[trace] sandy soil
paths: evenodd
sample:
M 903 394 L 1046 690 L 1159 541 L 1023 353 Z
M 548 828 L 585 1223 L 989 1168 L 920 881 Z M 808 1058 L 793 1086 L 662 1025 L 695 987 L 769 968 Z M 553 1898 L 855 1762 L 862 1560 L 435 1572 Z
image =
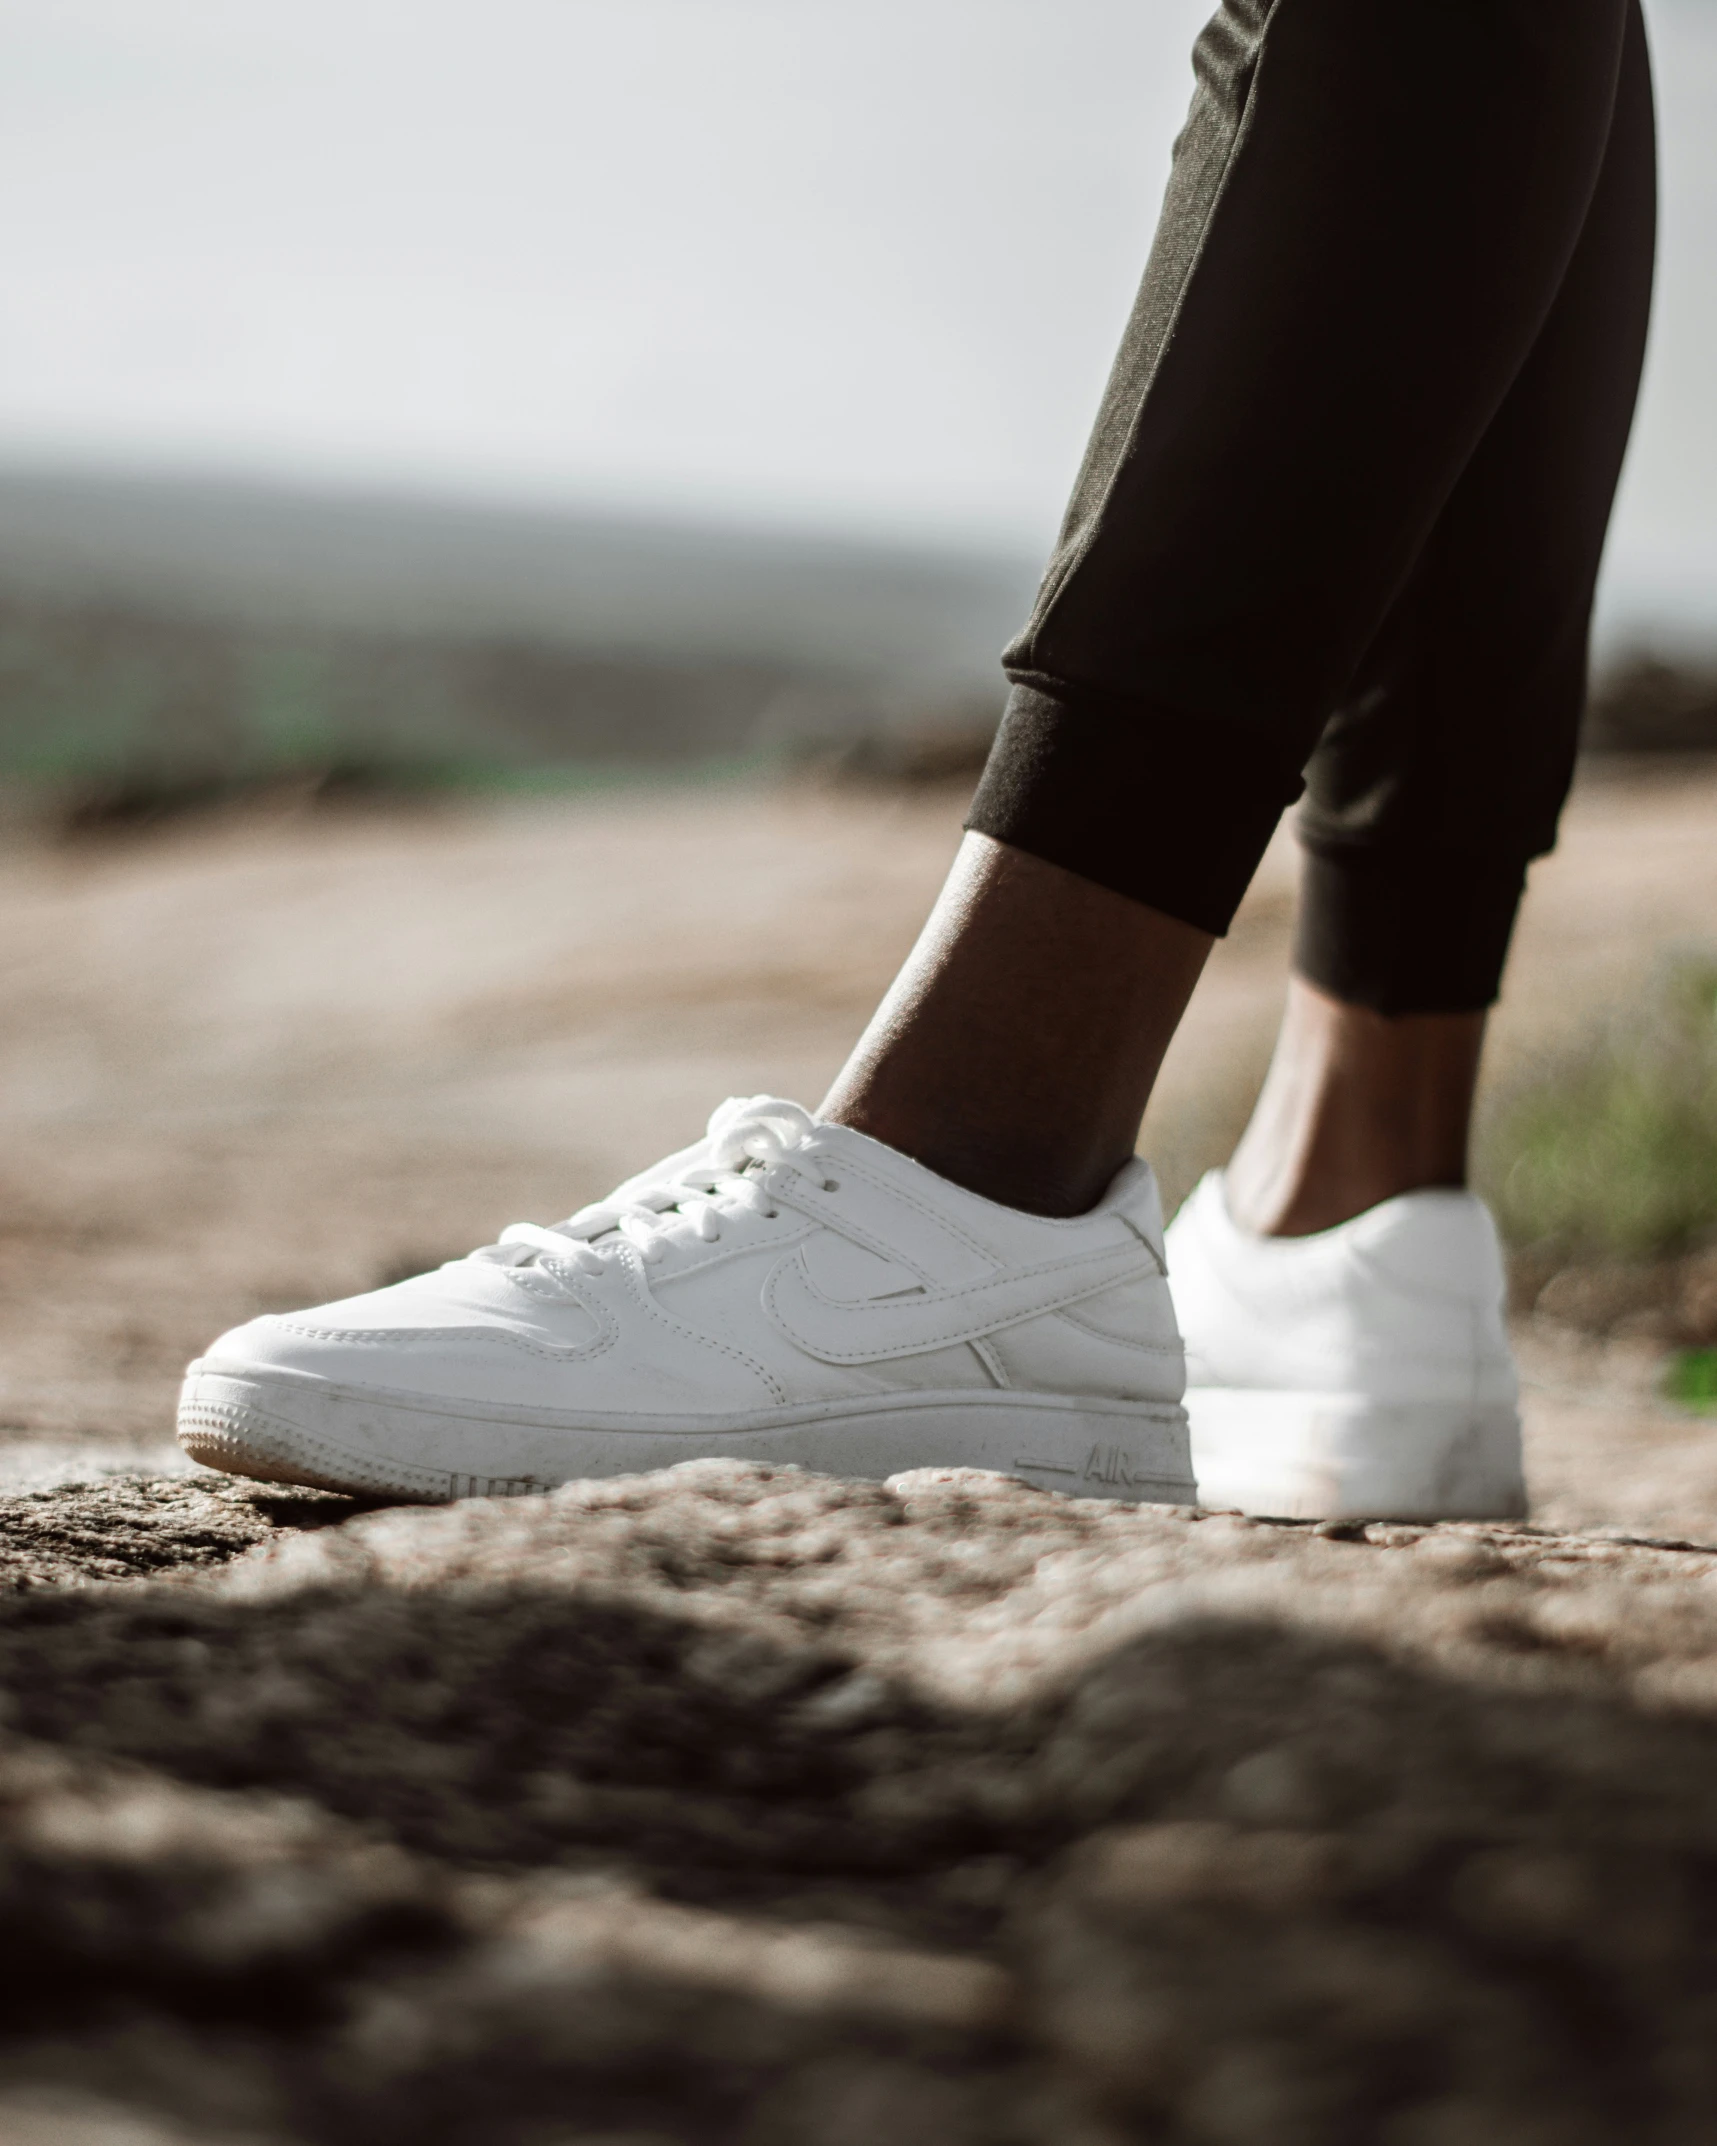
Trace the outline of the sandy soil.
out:
M 922 1475 L 883 1488 L 695 1461 L 666 1474 L 524 1500 L 350 1517 L 338 1499 L 269 1507 L 181 1482 L 20 1501 L 0 1514 L 28 1569 L 0 1611 L 0 1827 L 7 2005 L 0 2041 L 0 2137 L 75 2146 L 236 2145 L 445 2146 L 1124 2146 L 1360 2146 L 1694 2146 L 1716 2109 L 1717 1554 L 1513 1528 L 1299 1528 L 1055 1498 L 994 1477 Z M 121 1526 L 187 1552 L 180 1574 L 69 1587 L 85 1557 L 106 1574 Z
M 232 1319 L 348 1291 L 569 1208 L 690 1134 L 721 1095 L 769 1088 L 814 1101 L 913 933 L 956 839 L 956 797 L 807 789 L 702 791 L 410 814 L 235 817 L 94 847 L 17 849 L 0 869 L 0 1458 L 0 1915 L 7 1930 L 0 2139 L 24 2146 L 663 2146 L 920 2146 L 1583 2146 L 1693 2146 L 1716 2123 L 1717 1434 L 1658 1402 L 1650 1349 L 1526 1331 L 1532 1526 L 1314 1530 L 1055 1499 L 986 1477 L 851 1486 L 711 1464 L 543 1500 L 388 1513 L 191 1474 L 163 1445 L 181 1361 Z M 1505 1080 L 1717 917 L 1717 777 L 1618 772 L 1585 787 L 1534 893 L 1492 1062 Z M 1281 988 L 1294 865 L 1277 848 L 1178 1043 L 1146 1141 L 1172 1189 L 1220 1153 L 1260 1066 Z
M 94 1464 L 115 1440 L 163 1451 L 182 1363 L 218 1330 L 257 1311 L 325 1300 L 468 1249 L 514 1218 L 559 1216 L 693 1135 L 723 1095 L 767 1090 L 816 1101 L 916 932 L 956 841 L 962 795 L 805 787 L 762 794 L 735 786 L 412 813 L 240 814 L 98 845 L 17 850 L 0 868 L 0 1419 L 17 1478 Z M 1561 852 L 1538 869 L 1491 1054 L 1499 1081 L 1633 987 L 1664 947 L 1717 938 L 1717 774 L 1614 769 L 1576 797 Z M 1554 1523 L 1717 1531 L 1717 1438 L 1655 1406 L 1649 1362 L 1560 1352 L 1539 1339 L 1531 1416 L 1534 1488 Z M 1172 1199 L 1225 1150 L 1260 1073 L 1282 988 L 1295 871 L 1291 842 L 1274 848 L 1172 1054 L 1145 1138 Z

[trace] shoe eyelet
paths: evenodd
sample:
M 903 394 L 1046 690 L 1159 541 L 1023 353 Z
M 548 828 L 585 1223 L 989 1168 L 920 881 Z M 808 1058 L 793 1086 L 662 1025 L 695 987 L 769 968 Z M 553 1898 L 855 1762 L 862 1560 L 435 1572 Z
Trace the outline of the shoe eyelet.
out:
M 825 1192 L 832 1193 L 840 1190 L 840 1180 L 830 1177 L 823 1180 L 821 1189 Z

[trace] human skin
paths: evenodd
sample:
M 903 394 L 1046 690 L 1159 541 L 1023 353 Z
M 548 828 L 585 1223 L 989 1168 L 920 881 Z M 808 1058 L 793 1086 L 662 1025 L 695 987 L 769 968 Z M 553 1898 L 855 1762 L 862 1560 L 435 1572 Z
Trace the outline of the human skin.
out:
M 1389 1016 L 1335 999 L 1297 976 L 1291 983 L 1276 1048 L 1257 1106 L 1225 1175 L 1226 1197 L 1234 1221 L 1261 1235 L 1298 1236 L 1325 1230 L 1399 1193 L 1466 1184 L 1469 1129 L 1485 1026 L 1483 1011 Z
M 1045 861 L 983 836 L 968 833 L 924 931 L 822 1105 L 819 1115 L 877 1138 L 952 1181 L 1006 1205 L 1052 1216 L 1087 1212 L 1131 1153 L 1161 1063 L 1214 942 L 1211 935 Z M 1467 1131 L 1484 1021 L 1482 1013 L 1388 1017 L 1335 1000 L 1296 976 L 1266 1086 L 1227 1175 L 1234 1219 L 1263 1234 L 1295 1236 L 1330 1227 L 1401 1191 L 1465 1182 Z

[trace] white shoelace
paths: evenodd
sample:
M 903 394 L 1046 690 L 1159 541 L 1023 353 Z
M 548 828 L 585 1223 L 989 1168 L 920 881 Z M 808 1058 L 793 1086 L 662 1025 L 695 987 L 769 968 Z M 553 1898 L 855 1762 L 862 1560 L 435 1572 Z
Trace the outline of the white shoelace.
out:
M 723 1217 L 747 1212 L 772 1217 L 778 1212 L 769 1194 L 770 1176 L 784 1169 L 804 1172 L 825 1189 L 834 1189 L 809 1144 L 816 1122 L 797 1103 L 763 1096 L 728 1099 L 713 1113 L 707 1129 L 708 1153 L 704 1162 L 686 1174 L 632 1185 L 625 1199 L 591 1205 L 558 1225 L 511 1224 L 496 1243 L 471 1256 L 514 1267 L 545 1258 L 590 1275 L 607 1271 L 610 1258 L 592 1241 L 607 1238 L 632 1245 L 646 1264 L 659 1262 L 673 1240 L 691 1236 L 707 1244 L 719 1240 Z

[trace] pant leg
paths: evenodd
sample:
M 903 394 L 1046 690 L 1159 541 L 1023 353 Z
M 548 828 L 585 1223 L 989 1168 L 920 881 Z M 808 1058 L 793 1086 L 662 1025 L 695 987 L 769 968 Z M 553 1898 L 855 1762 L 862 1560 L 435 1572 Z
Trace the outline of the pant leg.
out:
M 1226 0 L 1195 51 L 1197 85 L 1140 295 L 1034 616 L 1004 658 L 1015 688 L 967 825 L 1207 929 L 1224 931 L 1282 809 L 1299 794 L 1304 763 L 1545 324 L 1593 199 L 1614 107 L 1628 0 Z
M 1307 852 L 1295 966 L 1334 996 L 1390 1014 L 1477 1009 L 1493 1001 L 1529 860 L 1550 850 L 1572 771 L 1586 688 L 1591 600 L 1639 383 L 1649 310 L 1655 237 L 1656 167 L 1652 92 L 1644 26 L 1636 0 L 1630 12 L 1611 134 L 1596 192 L 1567 274 L 1530 356 L 1455 487 L 1411 575 L 1313 753 L 1298 831 Z

